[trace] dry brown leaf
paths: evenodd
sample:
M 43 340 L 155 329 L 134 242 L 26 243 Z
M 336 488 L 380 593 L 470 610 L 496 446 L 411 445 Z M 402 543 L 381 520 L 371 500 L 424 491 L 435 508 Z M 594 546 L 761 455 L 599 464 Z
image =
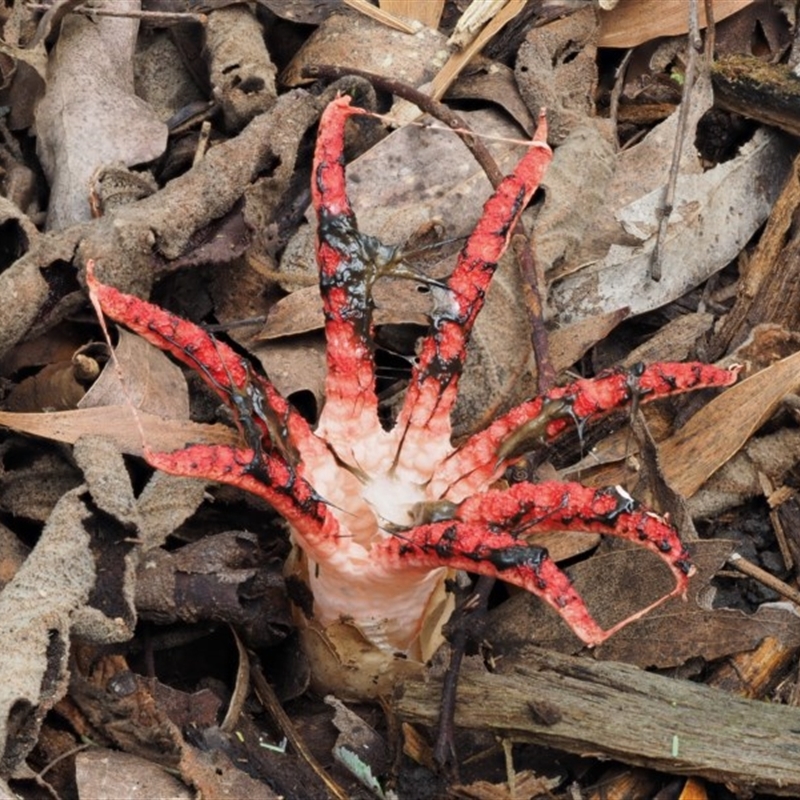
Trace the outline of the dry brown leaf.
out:
M 783 60 L 783 55 L 791 44 L 792 31 L 796 25 L 796 11 L 782 2 L 766 2 L 758 0 L 728 19 L 724 24 L 717 26 L 715 46 L 716 57 L 721 58 L 730 54 L 750 54 L 760 56 L 765 64 L 776 64 Z
M 0 484 L 0 507 L 6 513 L 19 519 L 45 524 L 61 497 L 82 482 L 80 474 L 72 464 L 68 463 L 59 452 L 46 444 L 27 441 L 17 439 L 8 443 L 3 449 L 3 462 L 17 461 L 14 469 L 4 468 L 3 480 Z
M 304 67 L 322 64 L 331 64 L 342 67 L 352 67 L 372 72 L 416 86 L 430 81 L 447 52 L 445 37 L 433 28 L 421 26 L 416 33 L 410 34 L 395 30 L 360 14 L 336 14 L 327 18 L 312 34 L 281 75 L 281 82 L 288 86 L 297 86 L 311 81 L 302 77 Z
M 40 308 L 49 296 L 48 285 L 40 269 L 25 266 L 24 254 L 38 243 L 39 235 L 35 226 L 8 198 L 0 198 L 0 224 L 5 232 L 4 238 L 17 256 L 15 261 L 0 272 L 0 296 L 14 299 L 14 303 L 5 303 L 0 318 L 0 358 L 4 358 L 12 347 L 29 329 Z
M 688 498 L 723 464 L 742 448 L 755 431 L 770 417 L 784 396 L 800 386 L 800 352 L 782 360 L 729 388 L 711 401 L 673 436 L 660 444 L 659 449 L 662 469 L 667 480 L 674 490 Z
M 358 12 L 373 20 L 390 28 L 404 33 L 411 34 L 415 32 L 414 26 L 397 17 L 385 8 L 382 3 L 378 8 L 367 0 L 341 0 L 344 4 L 353 10 Z
M 316 0 L 256 0 L 261 5 L 268 9 L 278 17 L 293 22 L 309 25 L 319 25 L 331 14 L 342 11 L 344 7 L 343 0 L 325 0 L 324 4 Z M 215 3 L 229 5 L 239 0 L 211 0 Z M 209 5 L 207 0 L 205 5 Z
M 687 504 L 694 517 L 704 519 L 713 518 L 729 509 L 743 504 L 755 497 L 761 496 L 764 491 L 762 480 L 765 476 L 774 486 L 780 486 L 790 470 L 797 464 L 800 447 L 800 429 L 784 427 L 770 434 L 752 438 L 743 448 L 717 471 L 692 497 Z
M 96 577 L 94 560 L 89 546 L 90 538 L 84 523 L 89 514 L 84 501 L 85 489 L 80 487 L 64 495 L 54 510 L 36 545 L 22 566 L 0 595 L 0 650 L 3 654 L 3 678 L 0 684 L 0 774 L 13 774 L 36 743 L 40 725 L 46 713 L 67 692 L 70 636 L 88 602 Z
M 321 409 L 324 402 L 324 388 L 327 369 L 325 344 L 321 337 L 303 337 L 287 341 L 272 341 L 250 347 L 250 352 L 264 367 L 271 381 L 282 395 L 289 397 L 300 392 L 309 392 L 313 396 L 317 409 Z
M 318 286 L 314 285 L 295 290 L 272 306 L 263 329 L 256 335 L 255 340 L 265 342 L 322 330 L 324 325 L 322 302 Z M 409 323 L 426 326 L 429 320 L 425 313 L 430 303 L 424 299 L 410 282 L 396 283 L 383 287 L 379 283 L 374 292 L 377 307 L 374 312 L 373 319 L 375 325 Z M 403 296 L 398 300 L 398 290 Z
M 561 327 L 551 332 L 549 336 L 550 359 L 557 374 L 578 362 L 588 350 L 610 333 L 628 314 L 628 308 L 623 308 L 613 312 L 599 315 L 582 320 L 574 324 Z
M 211 799 L 216 798 L 250 798 L 250 800 L 282 800 L 286 796 L 275 793 L 265 781 L 257 779 L 241 769 L 241 765 L 233 763 L 222 747 L 232 751 L 231 745 L 223 740 L 222 744 L 216 744 L 215 749 L 210 752 L 184 744 L 179 767 L 181 776 L 186 783 L 196 788 L 198 796 Z
M 610 182 L 619 164 L 615 146 L 598 121 L 590 121 L 571 130 L 562 143 L 555 151 L 554 158 L 544 178 L 545 202 L 536 215 L 534 227 L 537 262 L 549 277 L 578 269 L 584 265 L 583 255 L 580 251 L 596 223 L 598 216 L 606 211 L 609 203 Z M 620 309 L 607 309 L 612 312 Z
M 298 288 L 272 305 L 263 328 L 254 337 L 255 342 L 271 342 L 284 338 L 322 330 L 324 323 L 322 304 L 318 285 Z
M 648 341 L 631 351 L 620 364 L 629 368 L 638 362 L 649 363 L 660 361 L 686 361 L 694 352 L 698 339 L 710 330 L 714 322 L 714 315 L 704 312 L 695 312 L 682 315 L 662 326 Z
M 689 8 L 687 3 L 664 2 L 664 0 L 621 0 L 613 10 L 600 15 L 601 23 L 598 44 L 603 47 L 629 48 L 660 37 L 681 35 L 687 33 Z M 714 0 L 713 5 L 714 21 L 718 22 L 751 4 L 755 0 Z M 698 3 L 701 29 L 706 26 L 704 3 Z
M 444 8 L 444 0 L 380 0 L 380 7 L 385 11 L 398 17 L 405 17 L 418 20 L 424 25 L 437 30 Z
M 512 70 L 503 64 L 476 57 L 460 75 L 458 79 L 448 90 L 445 96 L 446 101 L 465 100 L 480 100 L 498 105 L 505 110 L 527 135 L 532 136 L 536 126 L 536 121 L 521 97 L 519 89 Z
M 641 198 L 656 190 L 661 190 L 665 184 L 676 139 L 678 116 L 677 111 L 653 128 L 640 142 L 618 153 L 607 180 L 601 182 L 601 189 L 604 193 L 604 202 L 598 209 L 575 258 L 578 264 L 604 257 L 613 244 L 630 244 L 629 235 L 621 236 L 625 231 L 616 215 Z M 693 132 L 698 122 L 713 104 L 713 93 L 710 81 L 707 76 L 699 76 L 694 86 L 687 112 L 687 133 L 681 149 L 679 167 L 680 175 L 700 175 L 704 170 L 695 148 Z M 553 185 L 554 192 L 560 187 Z M 568 160 L 565 172 L 570 166 Z M 590 150 L 588 156 L 594 155 Z
M 85 386 L 76 373 L 76 365 L 71 359 L 46 365 L 37 373 L 24 379 L 10 391 L 4 405 L 9 411 L 24 412 L 35 412 L 47 409 L 62 410 L 76 408 L 85 393 Z M 95 364 L 96 370 L 100 370 L 99 365 Z
M 179 729 L 168 717 L 163 706 L 157 703 L 152 679 L 135 673 L 122 655 L 100 651 L 76 642 L 70 688 L 70 702 L 82 712 L 87 723 L 105 739 L 121 750 L 144 757 L 167 768 L 175 768 L 185 742 Z M 108 691 L 105 687 L 124 686 L 124 691 Z
M 598 649 L 598 656 L 605 660 L 622 661 L 644 667 L 657 665 L 665 668 L 676 667 L 692 658 L 699 657 L 709 661 L 752 649 L 767 636 L 774 637 L 787 647 L 800 647 L 800 617 L 789 603 L 765 605 L 752 614 L 727 608 L 710 609 L 703 597 L 708 590 L 707 583 L 725 562 L 729 553 L 735 549 L 737 543 L 715 540 L 697 541 L 691 545 L 692 557 L 699 573 L 691 580 L 689 601 L 673 600 L 620 632 Z M 591 559 L 582 578 L 590 582 L 601 580 L 602 563 L 590 568 Z M 635 561 L 630 565 L 635 569 Z
M 75 779 L 80 797 L 85 798 L 142 796 L 170 800 L 190 800 L 195 797 L 195 793 L 156 763 L 133 754 L 101 748 L 93 748 L 77 755 L 75 762 Z
M 546 108 L 548 124 L 548 142 L 552 145 L 561 145 L 567 136 L 581 126 L 604 126 L 608 129 L 608 123 L 599 123 L 594 112 L 594 97 L 597 90 L 598 75 L 596 46 L 597 20 L 595 9 L 588 5 L 574 13 L 529 31 L 517 54 L 514 75 L 521 95 L 532 114 L 536 115 L 541 108 Z M 578 169 L 581 165 L 576 159 L 572 165 Z M 573 200 L 579 195 L 571 194 Z
M 267 785 L 234 766 L 227 754 L 232 751 L 232 741 L 218 727 L 204 728 L 199 735 L 207 738 L 201 751 L 187 744 L 178 725 L 169 718 L 163 692 L 156 682 L 132 672 L 124 657 L 116 655 L 105 655 L 98 657 L 96 651 L 78 650 L 70 688 L 70 697 L 87 718 L 89 724 L 122 750 L 142 757 L 165 768 L 174 769 L 182 780 L 204 798 L 250 798 L 254 800 L 280 800 Z M 126 692 L 108 692 L 107 686 L 125 686 Z M 246 735 L 256 738 L 257 734 L 245 728 Z
M 49 330 L 40 336 L 28 339 L 18 344 L 0 364 L 0 368 L 4 375 L 11 376 L 21 370 L 28 372 L 48 364 L 71 359 L 75 351 L 86 344 L 86 329 L 82 326 L 70 323 L 64 323 Z
M 0 410 L 0 424 L 18 432 L 62 442 L 73 444 L 83 435 L 102 435 L 114 440 L 122 452 L 134 455 L 142 455 L 142 433 L 151 450 L 169 452 L 181 448 L 190 443 L 204 443 L 236 446 L 242 443 L 237 431 L 221 424 L 207 425 L 184 420 L 171 420 L 141 412 L 136 415 L 129 405 L 120 405 L 61 412 L 19 414 Z
M 133 55 L 139 24 L 137 19 L 111 18 L 88 19 L 80 15 L 70 15 L 63 21 L 58 42 L 50 55 L 48 89 L 36 112 L 37 151 L 51 188 L 47 228 L 60 229 L 74 223 L 91 219 L 88 191 L 90 179 L 98 167 L 116 162 L 131 166 L 152 161 L 164 151 L 167 139 L 167 126 L 156 118 L 152 109 L 133 94 Z M 121 10 L 136 10 L 139 6 L 138 0 L 117 0 Z
M 118 344 L 115 349 L 117 361 L 109 360 L 98 379 L 78 404 L 78 408 L 84 409 L 127 404 L 153 415 L 176 419 L 189 419 L 189 402 L 188 389 L 182 371 L 165 353 L 134 334 L 120 328 Z M 124 385 L 120 380 L 120 372 L 124 377 Z
M 414 19 L 433 29 L 438 29 L 445 3 L 445 0 L 380 0 L 380 8 L 392 15 Z
M 692 558 L 699 571 L 691 581 L 688 601 L 674 599 L 623 629 L 596 650 L 603 660 L 622 661 L 644 667 L 675 667 L 696 656 L 711 660 L 754 648 L 765 635 L 773 636 L 790 646 L 800 646 L 800 616 L 784 607 L 763 608 L 751 615 L 732 609 L 707 609 L 701 599 L 706 593 L 708 583 L 736 547 L 735 542 L 705 540 L 691 543 Z M 672 579 L 652 555 L 633 546 L 608 550 L 574 566 L 569 572 L 592 613 L 601 624 L 609 625 L 651 602 L 671 588 Z M 576 652 L 583 647 L 555 614 L 540 601 L 528 595 L 517 595 L 493 612 L 487 630 L 491 631 L 493 647 L 499 654 L 515 652 L 527 644 L 549 647 L 567 653 Z

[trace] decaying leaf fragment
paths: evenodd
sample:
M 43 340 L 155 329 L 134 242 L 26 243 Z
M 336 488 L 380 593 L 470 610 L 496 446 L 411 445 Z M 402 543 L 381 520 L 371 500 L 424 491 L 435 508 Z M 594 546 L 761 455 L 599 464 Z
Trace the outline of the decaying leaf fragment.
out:
M 209 60 L 209 69 L 213 95 L 222 108 L 226 126 L 232 130 L 238 130 L 258 114 L 267 110 L 276 100 L 275 74 L 276 69 L 271 60 L 264 41 L 264 33 L 251 7 L 245 4 L 237 4 L 213 10 L 209 15 L 205 31 L 205 45 Z
M 96 797 L 107 796 L 110 791 L 119 796 L 136 793 L 145 796 L 168 798 L 172 800 L 190 800 L 195 795 L 176 778 L 152 762 L 138 756 L 123 752 L 101 748 L 97 748 L 78 754 L 75 767 L 77 785 L 82 797 Z
M 726 394 L 716 398 L 689 421 L 677 434 L 661 444 L 660 449 L 663 468 L 668 481 L 674 489 L 687 497 L 691 497 L 709 476 L 744 446 L 748 439 L 773 413 L 779 402 L 800 384 L 800 353 L 796 353 L 751 376 L 736 387 L 731 395 Z M 724 424 L 732 419 L 736 419 L 736 425 Z
M 86 505 L 86 489 L 78 488 L 66 493 L 56 506 L 37 544 L 22 566 L 0 595 L 0 660 L 3 679 L 0 683 L 0 774 L 10 774 L 25 759 L 36 742 L 40 725 L 45 714 L 67 691 L 70 634 L 75 627 L 81 628 L 81 613 L 85 607 L 95 582 L 95 564 L 89 549 L 90 535 L 84 526 L 91 515 Z
M 626 48 L 633 47 L 660 37 L 681 35 L 687 33 L 689 24 L 687 6 L 663 2 L 663 0 L 620 0 L 607 7 L 609 11 L 600 15 L 600 45 L 604 47 Z M 755 0 L 714 0 L 713 7 L 714 22 L 718 23 L 724 19 L 751 4 Z M 698 4 L 700 29 L 707 25 L 704 3 Z
M 48 222 L 49 229 L 59 229 L 73 223 L 90 219 L 88 189 L 90 178 L 99 166 L 121 161 L 128 166 L 149 162 L 161 155 L 166 145 L 167 126 L 156 118 L 149 106 L 133 94 L 133 52 L 138 31 L 138 19 L 102 18 L 95 21 L 79 15 L 69 15 L 63 20 L 59 40 L 50 56 L 47 91 L 37 110 L 36 118 L 38 154 L 51 186 Z M 141 6 L 138 0 L 117 0 L 121 10 L 135 10 Z
M 800 646 L 800 615 L 781 607 L 763 608 L 750 615 L 736 609 L 710 608 L 706 599 L 708 584 L 735 549 L 735 541 L 701 540 L 691 544 L 692 556 L 699 572 L 692 584 L 688 602 L 671 601 L 646 618 L 639 620 L 598 648 L 598 656 L 603 659 L 648 667 L 670 668 L 679 666 L 697 655 L 709 661 L 754 648 L 766 635 L 775 637 L 788 647 Z M 606 614 L 625 613 L 626 604 L 641 602 L 658 589 L 658 582 L 662 576 L 644 568 L 636 550 L 608 548 L 569 570 L 576 584 Z M 564 653 L 577 653 L 561 623 L 520 594 L 492 612 L 488 629 L 495 653 L 512 657 L 531 642 Z M 619 590 L 619 580 L 608 577 L 627 575 L 624 596 Z
M 0 773 L 13 772 L 35 743 L 43 716 L 66 692 L 71 635 L 99 644 L 122 641 L 131 638 L 136 619 L 134 607 L 134 578 L 141 548 L 157 546 L 199 505 L 205 491 L 202 483 L 156 475 L 137 499 L 134 494 L 118 448 L 106 440 L 83 438 L 74 451 L 88 482 L 64 494 L 53 510 L 35 547 L 0 595 L 0 646 L 3 680 L 0 684 Z M 127 540 L 139 534 L 139 546 Z

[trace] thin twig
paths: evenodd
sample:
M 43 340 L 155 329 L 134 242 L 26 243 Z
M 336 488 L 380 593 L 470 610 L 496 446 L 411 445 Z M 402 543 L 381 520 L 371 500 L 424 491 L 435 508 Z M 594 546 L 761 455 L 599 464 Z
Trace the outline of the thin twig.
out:
M 615 140 L 619 145 L 618 124 L 618 115 L 619 103 L 623 88 L 628 66 L 633 55 L 634 49 L 630 48 L 626 53 L 616 72 L 614 85 L 610 95 L 610 99 L 609 118 L 613 128 L 615 136 Z
M 713 62 L 714 58 L 716 39 L 716 30 L 713 6 L 713 0 L 704 0 L 704 4 L 706 21 L 705 54 L 706 60 L 709 64 Z
M 251 653 L 250 658 L 251 677 L 255 692 L 259 699 L 280 729 L 282 734 L 297 753 L 309 766 L 325 785 L 327 789 L 336 800 L 349 800 L 349 795 L 325 770 L 308 748 L 297 732 L 292 722 L 281 705 L 274 691 L 266 679 L 255 655 Z
M 749 561 L 738 553 L 734 552 L 727 560 L 728 565 L 745 575 L 754 579 L 776 592 L 783 597 L 800 606 L 800 591 L 782 581 L 774 575 Z
M 62 14 L 67 12 L 83 14 L 89 17 L 133 18 L 159 25 L 174 25 L 189 22 L 199 23 L 205 25 L 207 21 L 207 14 L 195 12 L 174 12 L 139 10 L 122 10 L 111 7 L 96 7 L 85 5 L 78 5 L 78 7 L 69 7 L 69 1 L 59 10 Z M 42 11 L 47 12 L 52 11 L 53 7 L 42 3 L 29 3 L 27 8 L 33 11 Z
M 467 644 L 470 637 L 470 631 L 475 629 L 475 623 L 487 612 L 489 596 L 496 580 L 487 576 L 480 576 L 472 592 L 456 610 L 449 624 L 453 632 L 450 638 L 450 661 L 443 680 L 438 731 L 433 753 L 435 762 L 443 769 L 449 771 L 454 780 L 459 781 L 458 764 L 454 745 L 455 737 L 455 726 L 454 722 L 458 680 Z
M 42 780 L 45 774 L 62 761 L 70 757 L 75 756 L 79 753 L 91 747 L 97 746 L 90 742 L 85 742 L 75 746 L 61 753 L 56 757 L 47 763 L 39 772 L 35 774 L 34 778 L 38 780 Z
M 650 278 L 654 281 L 660 281 L 662 274 L 662 265 L 668 225 L 674 206 L 677 182 L 688 120 L 691 92 L 694 84 L 697 68 L 697 61 L 703 46 L 699 28 L 698 0 L 690 0 L 689 13 L 688 58 L 678 119 L 675 142 L 668 178 L 661 209 L 655 246 L 652 253 L 650 265 Z

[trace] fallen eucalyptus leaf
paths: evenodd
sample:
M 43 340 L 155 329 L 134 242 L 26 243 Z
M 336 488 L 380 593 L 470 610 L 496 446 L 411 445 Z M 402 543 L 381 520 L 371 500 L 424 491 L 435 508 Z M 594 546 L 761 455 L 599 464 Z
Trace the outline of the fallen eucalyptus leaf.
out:
M 133 455 L 142 455 L 143 441 L 154 451 L 169 452 L 185 447 L 187 443 L 199 443 L 229 445 L 241 445 L 241 438 L 237 431 L 222 424 L 211 425 L 192 422 L 188 420 L 173 420 L 135 411 L 128 405 L 120 405 L 61 412 L 37 413 L 17 413 L 0 411 L 0 425 L 19 432 L 57 441 L 73 444 L 82 436 L 100 434 L 114 440 L 122 452 Z
M 689 21 L 687 8 L 679 4 L 665 3 L 661 0 L 620 0 L 612 10 L 600 15 L 600 30 L 599 45 L 603 47 L 618 48 L 630 48 L 660 37 L 687 34 Z M 718 23 L 724 19 L 751 4 L 755 0 L 714 0 L 713 7 L 714 22 Z M 706 26 L 705 6 L 701 4 L 698 6 L 701 29 Z
M 645 241 L 636 247 L 612 245 L 604 258 L 597 263 L 566 276 L 551 287 L 550 294 L 553 321 L 563 324 L 629 305 L 632 314 L 640 314 L 666 304 L 694 288 L 737 257 L 746 243 L 768 216 L 790 165 L 786 141 L 772 131 L 760 130 L 735 158 L 699 175 L 681 175 L 678 180 L 675 203 L 665 243 L 663 277 L 657 282 L 650 279 L 649 271 L 657 224 L 655 212 L 664 191 L 659 187 L 622 210 L 621 219 Z
M 783 397 L 800 386 L 800 353 L 796 353 L 736 384 L 714 398 L 673 436 L 659 445 L 660 460 L 665 477 L 674 490 L 689 499 L 714 472 L 740 450 L 752 435 L 772 414 Z
M 800 451 L 800 431 L 794 428 L 784 427 L 771 434 L 751 438 L 745 446 L 716 472 L 688 501 L 689 510 L 695 518 L 711 519 L 764 493 L 762 478 L 766 476 L 775 486 L 780 485 L 789 472 L 797 463 L 797 455 Z
M 361 14 L 335 14 L 324 20 L 295 55 L 280 77 L 282 84 L 292 87 L 312 82 L 301 75 L 306 65 L 331 64 L 354 67 L 403 81 L 413 86 L 419 86 L 432 79 L 444 62 L 448 52 L 444 35 L 426 26 L 420 26 L 416 33 L 410 34 L 392 29 Z
M 180 368 L 162 351 L 123 328 L 118 328 L 118 343 L 115 349 L 116 359 L 109 359 L 99 377 L 78 403 L 78 408 L 87 409 L 105 406 L 130 404 L 137 409 L 160 417 L 185 420 L 189 418 L 189 397 L 186 381 Z

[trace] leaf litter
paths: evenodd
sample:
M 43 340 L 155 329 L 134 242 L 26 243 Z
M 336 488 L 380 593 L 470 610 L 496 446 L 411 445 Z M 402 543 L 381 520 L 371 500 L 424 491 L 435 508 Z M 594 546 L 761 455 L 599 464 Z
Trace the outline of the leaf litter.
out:
M 351 12 L 322 19 L 319 10 L 253 7 L 211 2 L 204 11 L 220 26 L 227 15 L 252 33 L 253 61 L 234 60 L 209 39 L 219 123 L 212 120 L 211 147 L 203 157 L 198 126 L 179 134 L 170 115 L 184 109 L 149 106 L 133 93 L 133 45 L 167 33 L 156 24 L 67 14 L 49 30 L 49 52 L 37 41 L 4 91 L 12 112 L 0 148 L 34 176 L 41 167 L 48 183 L 47 223 L 28 192 L 25 209 L 3 197 L 0 293 L 16 300 L 0 318 L 3 388 L 0 494 L 4 574 L 0 605 L 3 688 L 0 698 L 3 790 L 25 795 L 57 712 L 78 732 L 131 752 L 162 735 L 183 782 L 214 797 L 228 784 L 254 796 L 318 796 L 312 777 L 299 795 L 278 754 L 262 761 L 256 740 L 244 744 L 260 781 L 233 767 L 240 742 L 205 718 L 212 757 L 186 739 L 138 676 L 132 679 L 125 734 L 111 728 L 92 685 L 123 686 L 147 664 L 171 673 L 146 638 L 166 623 L 197 643 L 184 645 L 191 666 L 170 676 L 187 698 L 202 680 L 223 681 L 205 663 L 216 625 L 234 625 L 255 646 L 275 651 L 275 664 L 304 658 L 288 635 L 278 553 L 264 544 L 281 536 L 267 509 L 211 487 L 149 474 L 119 453 L 177 449 L 189 441 L 236 443 L 238 434 L 189 391 L 177 367 L 126 333 L 117 346 L 125 388 L 109 365 L 87 393 L 80 382 L 65 393 L 58 382 L 75 376 L 74 359 L 23 361 L 21 348 L 43 335 L 60 336 L 64 319 L 78 324 L 80 346 L 96 337 L 76 277 L 87 256 L 95 257 L 120 288 L 163 291 L 210 322 L 235 323 L 246 311 L 267 320 L 227 331 L 300 405 L 305 394 L 322 404 L 321 342 L 315 289 L 299 289 L 292 265 L 310 269 L 312 225 L 301 218 L 307 202 L 309 132 L 333 90 L 318 86 L 273 94 L 274 62 L 295 82 L 306 65 L 348 63 L 420 86 L 434 78 L 446 59 L 446 27 L 401 35 Z M 784 500 L 777 514 L 788 520 L 796 497 L 796 418 L 791 401 L 800 381 L 795 333 L 760 265 L 748 273 L 757 235 L 788 177 L 796 148 L 776 131 L 762 127 L 725 163 L 705 164 L 694 148 L 714 95 L 703 79 L 693 92 L 662 282 L 644 278 L 675 136 L 675 105 L 648 131 L 608 119 L 607 105 L 588 103 L 586 97 L 608 97 L 614 41 L 637 45 L 674 32 L 657 15 L 634 27 L 643 40 L 628 43 L 633 4 L 622 2 L 615 13 L 581 11 L 536 29 L 528 11 L 482 57 L 485 74 L 515 65 L 516 85 L 505 77 L 489 91 L 454 87 L 453 96 L 496 97 L 499 106 L 535 114 L 545 101 L 551 108 L 559 145 L 542 197 L 529 212 L 540 271 L 547 275 L 551 358 L 556 368 L 591 370 L 615 328 L 626 333 L 622 361 L 648 342 L 655 359 L 688 357 L 712 345 L 716 356 L 746 364 L 749 378 L 706 403 L 676 430 L 665 413 L 647 415 L 660 443 L 650 468 L 683 497 L 702 536 L 711 517 L 737 527 L 737 506 L 766 508 L 764 475 Z M 441 224 L 445 238 L 469 231 L 489 190 L 471 158 L 449 135 L 404 126 L 352 163 L 352 195 L 365 231 L 402 246 L 429 223 Z M 798 615 L 779 602 L 756 609 L 744 591 L 739 609 L 713 607 L 718 577 L 737 546 L 723 537 L 691 544 L 698 569 L 689 602 L 673 601 L 608 641 L 595 657 L 664 669 L 741 654 L 769 635 L 794 651 L 800 646 Z M 511 261 L 494 290 L 465 373 L 472 380 L 459 414 L 459 430 L 468 430 L 537 388 L 521 287 Z M 592 557 L 573 566 L 573 577 L 598 613 L 620 618 L 658 592 L 656 573 L 637 551 L 600 546 Z M 531 642 L 574 654 L 576 646 L 539 604 L 519 596 L 499 604 L 475 638 L 486 658 L 513 663 Z M 459 796 L 519 796 L 534 774 L 553 791 L 570 774 L 539 762 L 518 745 L 506 751 L 484 741 L 486 752 L 506 770 L 507 784 L 488 783 L 489 761 L 463 762 Z M 403 363 L 414 357 L 414 333 L 426 324 L 429 307 L 412 283 L 390 284 L 377 299 L 383 351 Z M 92 219 L 89 187 L 96 170 L 116 162 L 153 171 L 156 193 Z M 577 442 L 581 482 L 635 483 L 636 441 L 625 431 L 613 457 L 603 457 L 603 443 Z M 113 750 L 77 756 L 78 796 L 91 796 L 95 780 L 125 782 Z M 4 29 L 5 57 L 18 58 L 37 21 L 16 2 Z M 795 567 L 770 558 L 776 534 L 797 550 L 796 532 L 767 526 L 766 541 L 748 555 L 774 567 L 788 586 L 796 583 Z M 41 75 L 35 114 L 39 160 L 13 143 L 34 121 L 19 87 L 35 85 L 30 72 Z M 787 193 L 775 219 L 770 264 L 789 245 L 788 227 L 797 199 Z M 480 133 L 522 138 L 520 130 L 484 106 L 470 122 Z M 727 3 L 717 17 L 718 42 L 750 47 L 730 33 L 742 3 Z M 179 145 L 200 155 L 166 183 L 162 151 L 179 152 Z M 396 796 L 426 796 L 407 765 L 394 772 Z M 650 79 L 681 71 L 684 40 L 677 38 L 667 67 L 651 68 Z M 552 552 L 565 559 L 597 546 L 595 539 L 569 545 L 553 540 Z M 560 464 L 558 454 L 541 454 L 524 468 L 549 476 Z M 193 19 L 178 25 L 181 41 L 199 44 L 201 29 Z M 749 776 L 735 764 L 717 779 L 743 788 Z M 309 740 L 326 759 L 335 754 L 329 731 Z M 20 406 L 9 398 L 32 377 L 39 381 Z M 626 759 L 610 742 L 597 741 L 588 750 Z M 73 453 L 25 438 L 21 433 L 76 446 Z M 303 31 L 291 18 L 318 25 L 302 50 Z M 770 30 L 795 24 L 772 11 Z M 276 42 L 289 30 L 294 51 L 281 51 Z M 736 294 L 740 308 L 717 339 Z M 519 158 L 516 146 L 501 144 L 510 166 Z M 458 748 L 482 747 L 477 729 Z M 389 716 L 394 726 L 404 720 L 402 701 Z M 452 260 L 424 266 L 440 277 Z M 335 767 L 333 775 L 357 793 L 346 773 Z M 149 785 L 144 763 L 131 774 Z M 623 574 L 624 594 L 608 575 Z M 672 326 L 670 341 L 651 335 Z M 21 198 L 5 180 L 2 194 Z M 620 150 L 621 138 L 644 137 Z M 357 56 L 356 39 L 373 61 Z M 311 717 L 298 706 L 297 724 Z M 44 54 L 48 71 L 33 67 Z M 393 64 L 373 57 L 391 52 Z M 113 642 L 123 655 L 107 656 Z

